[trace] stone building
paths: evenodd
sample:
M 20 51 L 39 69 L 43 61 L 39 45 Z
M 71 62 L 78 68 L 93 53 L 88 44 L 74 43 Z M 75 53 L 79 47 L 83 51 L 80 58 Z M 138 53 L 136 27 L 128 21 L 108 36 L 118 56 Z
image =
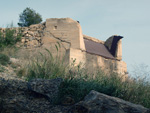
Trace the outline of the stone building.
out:
M 116 72 L 121 74 L 125 74 L 127 71 L 127 67 L 126 63 L 122 60 L 122 46 L 121 42 L 122 36 L 118 36 L 116 35 L 112 36 L 105 41 L 102 41 L 92 37 L 88 36 L 82 34 L 82 30 L 80 25 L 79 22 L 72 20 L 74 19 L 68 18 L 52 18 L 45 20 L 47 21 L 41 24 L 33 25 L 32 25 L 28 27 L 21 28 L 22 34 L 23 32 L 22 42 L 23 46 L 27 48 L 36 48 L 40 47 L 44 48 L 48 48 L 52 47 L 50 51 L 55 55 L 56 51 L 54 47 L 58 41 L 61 45 L 61 47 L 59 50 L 66 58 L 66 62 L 70 64 L 71 63 L 72 63 L 74 59 L 76 65 L 80 63 L 84 66 L 83 67 L 87 68 L 92 71 L 93 70 L 98 67 L 106 71 Z M 15 28 L 18 29 L 20 28 Z
M 122 60 L 122 48 L 121 39 L 124 37 L 120 36 L 112 36 L 105 41 L 102 41 L 89 36 L 84 35 L 82 34 L 82 30 L 80 24 L 76 21 L 75 21 L 70 18 L 50 18 L 52 19 L 47 19 L 46 22 L 45 36 L 43 38 L 43 44 L 49 43 L 52 42 L 61 41 L 63 44 L 64 49 L 65 47 L 66 52 L 66 56 L 68 56 L 68 62 L 72 63 L 72 60 L 76 59 L 76 64 L 82 63 L 85 67 L 91 70 L 95 69 L 95 68 L 99 67 L 104 70 L 117 72 L 123 74 L 125 74 L 127 71 L 127 66 L 125 62 L 123 61 Z

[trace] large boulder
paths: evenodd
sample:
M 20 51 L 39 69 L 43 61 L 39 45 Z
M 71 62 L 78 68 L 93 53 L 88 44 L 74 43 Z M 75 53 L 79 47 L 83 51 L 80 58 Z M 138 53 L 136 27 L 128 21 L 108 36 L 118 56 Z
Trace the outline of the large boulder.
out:
M 68 113 L 150 113 L 150 110 L 146 108 L 142 107 L 144 106 L 133 104 L 131 103 L 115 97 L 108 96 L 104 94 L 97 92 L 93 90 L 93 91 L 90 92 L 84 99 L 84 100 L 78 103 L 71 108 Z
M 58 94 L 60 84 L 64 81 L 60 78 L 58 78 L 50 80 L 40 79 L 35 79 L 28 82 L 24 81 L 20 79 L 13 78 L 9 79 L 6 79 L 2 77 L 0 77 L 0 113 L 150 113 L 149 109 L 145 108 L 144 107 L 140 105 L 136 105 L 129 102 L 127 102 L 118 98 L 108 96 L 95 91 L 91 91 L 84 99 L 85 100 L 78 102 L 80 103 L 74 104 L 75 103 L 70 104 L 66 103 L 71 99 L 67 97 L 65 100 L 65 104 L 63 105 L 55 105 L 54 106 L 53 101 Z
M 52 100 L 57 97 L 58 91 L 60 89 L 58 89 L 63 80 L 61 78 L 57 78 L 57 79 L 48 80 L 42 79 L 34 79 L 29 82 L 28 83 L 28 89 L 31 91 L 41 95 L 45 96 L 45 98 L 47 98 L 50 102 L 54 101 Z
M 59 79 L 47 80 L 33 80 L 29 82 L 24 81 L 15 79 L 10 79 L 0 78 L 0 113 L 57 113 L 62 111 L 64 109 L 60 106 L 54 106 L 51 102 L 52 98 L 58 93 L 58 89 L 59 85 L 62 80 L 58 78 Z

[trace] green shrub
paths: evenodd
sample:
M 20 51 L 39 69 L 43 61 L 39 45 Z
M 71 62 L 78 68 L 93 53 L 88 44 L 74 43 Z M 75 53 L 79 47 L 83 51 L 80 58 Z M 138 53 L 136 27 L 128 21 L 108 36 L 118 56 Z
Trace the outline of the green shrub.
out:
M 69 96 L 71 97 L 77 102 L 81 100 L 92 90 L 93 90 L 112 96 L 118 96 L 118 92 L 117 92 L 119 88 L 122 84 L 122 82 L 121 77 L 118 77 L 115 73 L 109 76 L 104 74 L 103 72 L 99 72 L 99 70 L 94 76 L 96 76 L 96 78 L 91 74 L 92 75 L 86 75 L 89 74 L 84 71 L 86 73 L 82 73 L 82 76 L 80 76 L 80 74 L 75 75 L 78 77 L 72 77 L 74 78 L 67 77 L 64 81 L 59 90 L 60 92 L 59 91 L 58 103 L 60 103 L 63 98 L 67 96 Z
M 10 61 L 10 59 L 7 55 L 3 54 L 0 53 L 0 64 L 3 65 L 7 65 Z
M 126 79 L 128 80 L 123 81 L 121 75 L 119 75 L 115 73 L 108 75 L 103 74 L 99 72 L 97 73 L 96 74 L 97 78 L 91 77 L 93 75 L 88 75 L 88 77 L 83 77 L 76 75 L 79 76 L 75 78 L 75 77 L 70 79 L 70 77 L 65 78 L 59 89 L 59 95 L 56 103 L 59 104 L 64 98 L 68 96 L 72 98 L 77 102 L 81 100 L 92 90 L 94 90 L 105 94 L 123 99 L 127 101 L 134 102 L 132 103 L 140 104 L 146 107 L 150 108 L 150 84 L 148 81 L 147 83 L 143 81 L 139 80 L 135 81 L 131 79 Z
M 5 28 L 7 29 L 3 32 L 0 31 L 0 47 L 1 49 L 7 46 L 13 46 L 18 42 L 21 40 L 21 36 L 22 36 L 20 29 L 17 34 L 16 31 L 16 30 L 12 28 Z
M 26 75 L 26 69 L 25 68 L 21 68 L 21 69 L 17 71 L 17 75 L 18 77 L 22 77 Z

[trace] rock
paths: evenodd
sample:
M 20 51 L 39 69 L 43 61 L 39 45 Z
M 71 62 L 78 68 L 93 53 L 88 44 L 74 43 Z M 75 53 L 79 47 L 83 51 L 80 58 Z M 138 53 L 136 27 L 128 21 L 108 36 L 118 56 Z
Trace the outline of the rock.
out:
M 10 62 L 13 63 L 19 63 L 20 62 L 19 59 L 14 58 L 10 58 Z
M 144 107 L 140 105 L 136 105 L 117 98 L 108 96 L 97 92 L 95 91 L 91 91 L 84 99 L 84 100 L 74 105 L 74 100 L 70 97 L 66 97 L 64 100 L 64 105 L 66 106 L 60 105 L 56 105 L 52 104 L 52 100 L 58 95 L 58 88 L 61 83 L 63 80 L 60 78 L 53 79 L 51 80 L 39 79 L 35 79 L 28 82 L 16 78 L 12 79 L 7 79 L 0 77 L 0 113 L 150 113 L 147 108 L 144 108 Z
M 84 100 L 78 103 L 71 108 L 68 112 L 69 113 L 150 113 L 150 110 L 140 105 L 133 104 L 129 102 L 125 101 L 115 97 L 108 96 L 104 94 L 94 91 L 91 91 L 84 99 Z
M 75 100 L 72 98 L 68 96 L 64 97 L 64 98 L 61 103 L 63 105 L 67 106 L 75 104 Z
M 43 95 L 47 98 L 48 98 L 49 101 L 52 102 L 53 98 L 57 97 L 59 85 L 61 84 L 63 80 L 60 78 L 55 78 L 57 79 L 47 80 L 41 79 L 37 79 L 31 80 L 28 84 L 28 86 L 29 90 L 39 94 Z
M 25 39 L 23 37 L 21 40 L 21 43 L 24 43 L 25 41 Z
M 0 113 L 67 113 L 64 111 L 68 111 L 68 109 L 62 106 L 55 106 L 48 100 L 51 99 L 56 94 L 57 95 L 58 88 L 60 81 L 62 81 L 61 79 L 47 80 L 35 80 L 28 82 L 15 79 L 11 80 L 5 80 L 5 78 L 0 78 Z M 52 97 L 50 97 L 51 95 Z M 48 83 L 49 82 L 51 83 Z M 48 94 L 49 93 L 51 94 Z

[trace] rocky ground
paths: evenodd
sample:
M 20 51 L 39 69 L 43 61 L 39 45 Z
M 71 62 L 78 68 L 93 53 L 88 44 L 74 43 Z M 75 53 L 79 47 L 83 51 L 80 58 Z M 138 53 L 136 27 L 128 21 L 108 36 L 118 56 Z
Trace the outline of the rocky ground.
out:
M 66 100 L 60 104 L 55 106 L 54 102 L 57 97 L 58 93 L 58 89 L 59 85 L 63 84 L 63 80 L 60 78 L 53 79 L 51 80 L 39 79 L 35 79 L 31 81 L 28 82 L 16 77 L 15 75 L 10 75 L 14 73 L 12 72 L 6 73 L 8 74 L 2 73 L 0 75 L 0 113 L 150 113 L 150 110 L 140 105 L 133 104 L 129 102 L 122 100 L 118 98 L 108 96 L 95 91 L 91 91 L 83 100 L 77 103 L 68 100 L 74 100 L 70 98 L 66 98 Z

